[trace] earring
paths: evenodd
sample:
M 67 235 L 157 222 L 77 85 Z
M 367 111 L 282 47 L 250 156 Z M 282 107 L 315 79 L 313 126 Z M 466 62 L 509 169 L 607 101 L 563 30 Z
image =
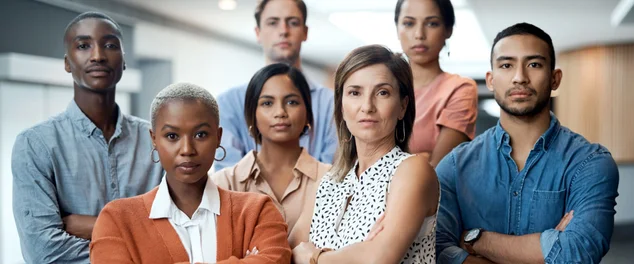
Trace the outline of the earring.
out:
M 151 160 L 155 163 L 159 163 L 160 161 L 160 155 L 159 157 L 156 161 L 154 158 L 154 153 L 156 150 L 158 156 L 158 152 L 157 150 L 153 145 L 151 153 L 150 157 L 151 155 Z
M 398 137 L 398 129 L 395 129 L 395 134 L 396 140 L 397 140 L 401 143 L 403 143 L 405 139 L 405 125 L 403 120 L 400 120 L 403 125 L 403 136 L 400 140 Z
M 259 137 L 259 132 L 255 131 L 254 132 L 253 126 L 249 126 L 248 129 L 251 135 L 254 139 L 258 137 Z
M 312 128 L 310 124 L 306 124 L 302 133 L 304 134 L 308 134 L 308 133 Z
M 227 154 L 226 149 L 222 146 L 217 147 L 220 148 L 223 150 L 223 154 L 222 158 L 218 159 L 214 158 L 215 161 L 220 161 L 224 160 Z

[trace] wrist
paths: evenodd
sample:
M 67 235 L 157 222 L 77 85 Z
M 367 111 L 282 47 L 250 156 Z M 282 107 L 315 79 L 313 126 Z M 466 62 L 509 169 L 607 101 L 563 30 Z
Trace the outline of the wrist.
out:
M 332 249 L 326 248 L 319 248 L 314 251 L 312 256 L 310 260 L 310 264 L 318 264 L 319 257 L 325 252 L 332 251 Z
M 463 241 L 464 249 L 471 255 L 478 255 L 479 247 L 475 246 L 483 243 L 478 241 L 482 240 L 482 237 L 485 232 L 485 230 L 481 228 L 475 228 L 466 232 L 465 236 L 463 237 Z

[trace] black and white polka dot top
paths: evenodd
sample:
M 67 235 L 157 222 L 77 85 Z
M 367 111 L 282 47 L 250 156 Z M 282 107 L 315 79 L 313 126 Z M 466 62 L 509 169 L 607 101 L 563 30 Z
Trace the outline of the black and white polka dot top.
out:
M 342 182 L 336 182 L 329 173 L 323 176 L 316 195 L 315 208 L 310 229 L 310 241 L 320 248 L 331 248 L 336 250 L 355 243 L 363 241 L 378 218 L 386 210 L 386 199 L 392 178 L 401 162 L 412 155 L 403 151 L 397 146 L 361 174 L 357 180 L 355 171 L 358 163 L 349 171 Z M 413 263 L 435 263 L 435 242 L 436 214 L 426 218 L 417 236 L 400 262 L 408 264 Z M 346 211 L 345 207 L 349 197 L 352 197 Z

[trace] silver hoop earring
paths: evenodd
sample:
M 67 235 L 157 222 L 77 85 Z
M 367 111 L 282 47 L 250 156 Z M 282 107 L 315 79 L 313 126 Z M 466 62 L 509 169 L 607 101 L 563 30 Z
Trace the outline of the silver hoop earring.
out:
M 397 140 L 401 143 L 403 143 L 405 139 L 405 125 L 403 120 L 401 120 L 401 121 L 403 125 L 403 136 L 400 140 L 398 137 L 398 129 L 395 130 L 395 136 Z
M 215 161 L 220 161 L 224 160 L 227 154 L 226 149 L 222 146 L 217 147 L 220 148 L 223 150 L 223 154 L 222 158 L 218 159 L 214 158 Z
M 154 158 L 154 153 L 156 150 L 158 156 L 158 152 L 156 148 L 154 147 L 152 147 L 151 156 L 150 154 L 152 162 L 157 163 L 161 162 L 160 161 L 160 155 L 159 157 L 156 161 Z

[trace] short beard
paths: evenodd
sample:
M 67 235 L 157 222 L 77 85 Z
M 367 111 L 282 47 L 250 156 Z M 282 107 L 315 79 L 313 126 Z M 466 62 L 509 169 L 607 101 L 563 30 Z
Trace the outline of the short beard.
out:
M 542 112 L 550 103 L 550 91 L 545 98 L 538 98 L 538 100 L 534 106 L 521 109 L 512 108 L 505 104 L 503 100 L 501 100 L 496 96 L 494 96 L 497 103 L 504 112 L 510 115 L 517 117 L 526 117 L 530 118 L 535 116 Z

